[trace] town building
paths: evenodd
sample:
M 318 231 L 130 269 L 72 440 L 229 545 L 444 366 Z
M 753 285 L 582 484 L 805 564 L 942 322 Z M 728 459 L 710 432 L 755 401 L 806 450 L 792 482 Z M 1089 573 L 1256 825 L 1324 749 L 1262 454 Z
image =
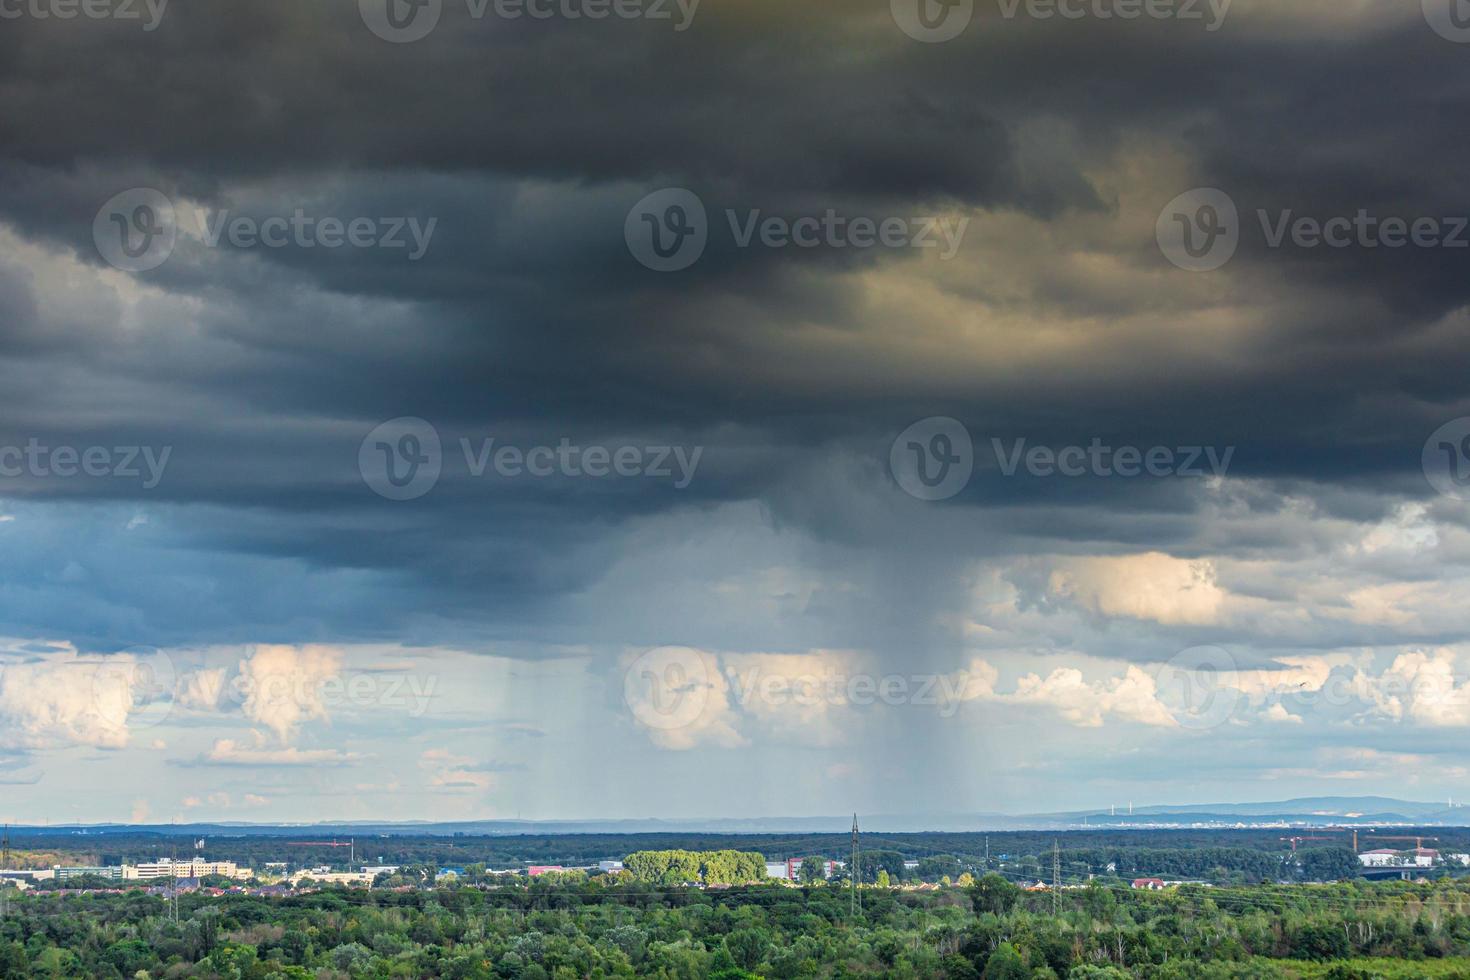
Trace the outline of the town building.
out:
M 290 877 L 290 881 L 294 884 L 298 884 L 306 879 L 318 884 L 331 884 L 354 885 L 366 887 L 372 887 L 375 876 L 362 872 L 333 872 L 328 870 L 312 869 L 297 872 Z
M 805 862 L 806 858 L 791 858 L 786 861 L 784 875 L 777 877 L 784 877 L 788 880 L 795 881 L 799 880 L 800 866 Z M 832 878 L 838 866 L 838 862 L 817 858 L 823 869 L 824 878 L 828 879 Z M 768 864 L 768 877 L 770 872 Z
M 218 875 L 234 878 L 249 878 L 252 873 L 247 869 L 242 872 L 234 862 L 211 862 L 198 858 L 181 861 L 174 861 L 168 858 L 163 858 L 158 861 L 123 867 L 123 877 L 136 880 L 151 880 L 161 878 L 200 878 L 210 875 Z
M 94 876 L 114 880 L 122 880 L 125 876 L 125 866 L 89 867 L 70 867 L 54 866 L 53 871 L 55 880 L 61 881 L 88 876 Z
M 1440 855 L 1437 850 L 1425 848 L 1418 848 L 1408 851 L 1397 851 L 1389 849 L 1377 849 L 1358 854 L 1359 863 L 1364 867 L 1375 868 L 1409 867 L 1426 868 L 1432 867 L 1439 863 Z

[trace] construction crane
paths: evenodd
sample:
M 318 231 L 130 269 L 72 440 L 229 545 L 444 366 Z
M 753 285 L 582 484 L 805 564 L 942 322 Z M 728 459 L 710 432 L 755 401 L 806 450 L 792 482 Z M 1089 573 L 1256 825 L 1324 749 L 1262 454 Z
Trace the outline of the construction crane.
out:
M 1351 835 L 1351 845 L 1354 853 L 1358 853 L 1358 829 L 1354 827 L 1335 827 L 1316 828 L 1330 834 L 1342 833 Z M 1288 838 L 1286 837 L 1278 838 L 1283 841 L 1291 841 L 1293 853 L 1296 849 L 1296 843 L 1300 841 L 1332 841 L 1338 838 L 1332 837 L 1311 835 Z
M 342 842 L 335 839 L 331 842 L 321 841 L 303 841 L 287 842 L 289 846 L 299 846 L 330 847 L 334 848 L 347 847 L 351 848 L 349 860 L 349 865 L 355 865 L 355 838 L 351 838 L 346 842 Z

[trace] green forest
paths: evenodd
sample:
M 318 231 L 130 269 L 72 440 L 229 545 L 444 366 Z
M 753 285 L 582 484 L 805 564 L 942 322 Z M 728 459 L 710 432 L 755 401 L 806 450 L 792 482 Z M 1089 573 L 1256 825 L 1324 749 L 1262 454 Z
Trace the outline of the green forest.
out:
M 1459 881 L 1225 887 L 1183 886 L 1160 892 L 1136 890 L 1113 878 L 1055 891 L 1028 891 L 996 873 L 969 882 L 925 891 L 873 887 L 757 885 L 708 888 L 671 887 L 607 875 L 572 884 L 532 882 L 505 888 L 452 887 L 388 890 L 328 889 L 280 899 L 188 893 L 173 901 L 143 892 L 7 894 L 0 915 L 0 978 L 40 977 L 167 978 L 496 978 L 532 980 L 640 976 L 672 978 L 929 977 L 969 980 L 1175 978 L 1305 978 L 1327 980 L 1424 977 L 1470 978 L 1470 884 Z

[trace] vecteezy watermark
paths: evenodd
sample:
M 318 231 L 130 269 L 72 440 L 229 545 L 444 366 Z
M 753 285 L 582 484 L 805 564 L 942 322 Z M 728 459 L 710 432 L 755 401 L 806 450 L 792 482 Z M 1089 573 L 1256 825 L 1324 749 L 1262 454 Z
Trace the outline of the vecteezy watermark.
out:
M 1470 704 L 1470 684 L 1458 682 L 1452 662 L 1417 653 L 1399 656 L 1386 669 L 1376 673 L 1360 663 L 1340 662 L 1334 665 L 1313 657 L 1249 668 L 1241 667 L 1228 651 L 1211 645 L 1186 649 L 1152 671 L 1156 698 L 1180 727 L 1205 730 L 1229 723 L 1243 724 L 1252 720 L 1299 724 L 1306 713 L 1319 709 L 1366 708 L 1369 716 L 1399 721 L 1410 717 L 1430 724 L 1461 723 Z M 1338 711 L 1328 711 L 1333 721 L 1341 717 Z
M 972 477 L 974 462 L 974 448 L 969 432 L 961 422 L 949 417 L 932 417 L 915 422 L 901 433 L 891 445 L 889 463 L 890 471 L 898 485 L 912 496 L 924 501 L 938 501 L 952 498 L 962 491 Z
M 1195 445 L 1142 447 L 1110 444 L 1098 436 L 1085 445 L 1050 446 L 1029 444 L 1026 438 L 1007 440 L 992 438 L 989 443 L 999 474 L 1012 478 L 1022 471 L 1034 478 L 1139 478 L 1223 478 L 1228 473 L 1236 448 Z M 977 455 L 969 432 L 963 424 L 947 416 L 924 419 L 908 427 L 890 445 L 889 469 L 901 489 L 920 500 L 934 501 L 952 498 L 963 490 L 972 477 Z
M 974 16 L 974 0 L 890 0 L 891 15 L 900 29 L 911 38 L 926 43 L 940 43 L 954 39 L 964 32 Z
M 339 671 L 323 676 L 297 672 L 257 675 L 241 672 L 228 677 L 221 673 L 193 675 L 193 692 L 206 704 L 217 706 L 234 705 L 307 705 L 325 708 L 372 708 L 405 709 L 410 717 L 418 718 L 427 713 L 439 683 L 439 676 L 396 670 Z
M 948 218 L 936 216 L 898 217 L 849 216 L 830 208 L 821 214 L 792 217 L 765 214 L 759 209 L 723 212 L 736 248 L 801 249 L 830 249 L 913 248 L 938 250 L 940 260 L 949 260 L 958 252 L 970 221 L 969 217 Z M 688 268 L 703 254 L 709 240 L 709 224 L 702 200 L 685 188 L 668 188 L 646 195 L 630 209 L 624 224 L 625 240 L 631 254 L 644 266 L 662 273 Z
M 1069 20 L 1174 20 L 1186 22 L 1202 22 L 1206 31 L 1212 33 L 1221 29 L 1234 0 L 997 0 L 1003 17 L 1007 20 L 1013 20 L 1020 16 L 1036 20 L 1064 19 Z
M 78 669 L 90 669 L 93 703 L 99 717 L 116 730 L 145 728 L 159 724 L 167 718 L 172 710 L 180 676 L 173 660 L 167 653 L 151 647 L 133 647 L 107 656 L 96 663 L 77 662 Z
M 1075 445 L 1055 448 L 1040 445 L 1028 447 L 1026 438 L 1016 439 L 1008 446 L 997 437 L 990 441 L 1001 473 L 1006 477 L 1014 476 L 1023 467 L 1032 477 L 1111 477 L 1136 478 L 1141 476 L 1197 478 L 1210 477 L 1223 478 L 1227 473 L 1235 452 L 1235 447 L 1193 446 L 1156 446 L 1145 449 L 1132 446 L 1113 446 L 1096 437 L 1086 446 Z
M 1002 18 L 1011 21 L 1021 18 L 1042 21 L 1055 19 L 1074 20 L 1175 20 L 1185 22 L 1202 22 L 1207 32 L 1219 31 L 1234 0 L 996 0 Z M 974 16 L 974 0 L 890 0 L 890 10 L 895 22 L 904 33 L 918 41 L 936 43 L 954 39 L 966 30 Z
M 711 687 L 711 668 L 706 655 L 686 647 L 662 647 L 642 653 L 624 671 L 623 697 L 634 717 L 646 727 L 667 731 L 687 727 L 699 719 L 708 705 Z
M 1422 0 L 1422 8 L 1425 19 L 1431 28 L 1443 38 L 1458 43 L 1470 43 L 1470 3 L 1465 0 Z
M 167 196 L 154 188 L 133 188 L 118 193 L 103 204 L 94 218 L 93 239 L 100 255 L 109 265 L 126 272 L 148 271 L 162 265 L 172 253 L 176 243 L 177 227 L 174 205 Z
M 422 221 L 417 216 L 349 217 L 313 215 L 298 207 L 289 214 L 262 217 L 234 215 L 227 209 L 211 211 L 195 207 L 186 212 L 192 222 L 182 231 L 212 249 L 224 242 L 237 249 L 294 247 L 303 249 L 374 248 L 405 251 L 408 261 L 418 261 L 427 252 L 438 222 L 434 216 Z M 113 196 L 98 210 L 93 223 L 94 242 L 103 260 L 125 272 L 143 272 L 159 267 L 173 254 L 180 234 L 179 211 L 168 197 L 154 188 L 132 188 Z
M 0 478 L 34 477 L 39 479 L 84 477 L 140 480 L 144 489 L 155 489 L 162 480 L 172 452 L 172 446 L 95 446 L 49 445 L 32 436 L 24 445 L 0 445 Z
M 1235 659 L 1224 649 L 1213 646 L 1198 646 L 1181 651 L 1154 672 L 1156 696 L 1182 728 L 1200 730 L 1212 729 L 1235 718 L 1245 697 Z
M 116 730 L 152 727 L 164 721 L 179 707 L 206 710 L 246 706 L 265 708 L 275 705 L 302 705 L 314 710 L 346 707 L 404 709 L 415 719 L 427 713 L 439 683 L 438 675 L 391 669 L 379 669 L 321 675 L 308 672 L 263 673 L 234 672 L 225 669 L 182 671 L 166 652 L 147 647 L 134 647 L 93 660 L 79 660 L 73 665 L 76 670 L 90 672 L 93 705 L 100 718 Z
M 1461 417 L 1446 423 L 1436 430 L 1425 442 L 1421 458 L 1423 471 L 1430 485 L 1441 494 L 1462 501 L 1470 501 L 1470 417 Z
M 458 439 L 469 477 L 481 478 L 491 472 L 505 479 L 565 477 L 570 478 L 649 478 L 670 480 L 675 489 L 685 489 L 692 483 L 703 455 L 703 446 L 647 445 L 580 445 L 564 437 L 555 445 L 520 446 L 500 443 L 493 437 Z M 359 469 L 366 484 L 378 494 L 394 501 L 420 498 L 435 486 L 443 470 L 442 444 L 437 429 L 425 420 L 415 417 L 402 417 L 375 426 L 359 447 Z
M 159 26 L 165 13 L 169 0 L 0 0 L 0 20 L 34 19 L 39 20 L 73 20 L 79 17 L 92 20 L 141 21 L 144 32 L 152 32 Z
M 386 499 L 397 501 L 416 499 L 425 495 L 436 485 L 442 471 L 443 458 L 441 441 L 436 428 L 424 419 L 413 417 L 399 417 L 382 423 L 372 429 L 360 444 L 358 460 L 359 471 L 368 487 Z
M 626 217 L 624 231 L 627 247 L 636 260 L 646 267 L 659 272 L 681 271 L 694 264 L 702 255 L 707 245 L 709 232 L 707 216 L 703 203 L 693 192 L 683 188 L 666 188 L 649 194 L 635 204 Z
M 683 32 L 692 25 L 701 0 L 464 0 L 468 16 L 477 21 L 489 16 L 505 20 L 584 20 L 599 21 L 608 19 L 660 21 L 671 21 L 676 32 Z M 364 23 L 373 34 L 390 43 L 410 43 L 427 37 L 436 27 L 443 13 L 445 0 L 359 0 L 359 12 Z
M 1470 248 L 1470 216 L 1381 216 L 1360 208 L 1354 215 L 1314 216 L 1297 214 L 1293 209 L 1256 209 L 1263 242 L 1267 248 L 1397 249 L 1406 247 L 1460 249 Z M 1217 188 L 1200 188 L 1182 194 L 1165 206 L 1156 223 L 1156 240 L 1164 256 L 1177 267 L 1191 271 L 1212 271 L 1223 267 L 1234 255 L 1245 232 L 1234 200 Z
M 554 476 L 604 478 L 615 476 L 624 478 L 641 477 L 671 479 L 676 489 L 686 489 L 692 481 L 703 454 L 703 446 L 690 447 L 663 445 L 580 446 L 563 437 L 556 446 L 540 445 L 524 449 L 513 445 L 495 446 L 496 439 L 487 437 L 475 442 L 465 437 L 459 440 L 470 476 L 481 477 L 493 466 L 494 472 L 504 478 L 532 477 L 545 478 Z
M 1180 195 L 1166 205 L 1156 222 L 1156 240 L 1164 256 L 1177 267 L 1190 271 L 1212 271 L 1225 265 L 1234 255 L 1240 240 L 1239 216 L 1235 203 L 1224 191 L 1214 188 L 1199 188 Z
M 829 208 L 820 216 L 805 216 L 792 219 L 779 216 L 762 216 L 760 209 L 749 211 L 741 218 L 734 209 L 727 209 L 726 216 L 737 247 L 750 248 L 754 242 L 771 249 L 792 247 L 808 249 L 815 248 L 936 248 L 942 261 L 950 259 L 958 252 L 969 223 L 969 217 L 959 217 L 951 221 L 935 216 L 911 217 L 846 217 Z
M 763 671 L 759 666 L 728 671 L 735 700 L 743 709 L 762 708 L 865 707 L 880 704 L 891 707 L 910 706 L 935 708 L 941 718 L 952 718 L 965 699 L 971 677 L 966 671 L 949 674 L 885 674 L 832 672 L 789 674 Z
M 715 655 L 684 647 L 662 647 L 645 652 L 628 664 L 623 675 L 623 698 L 637 720 L 646 727 L 667 732 L 693 725 L 703 717 L 718 687 L 718 703 L 722 709 L 732 704 L 751 713 L 833 707 L 906 706 L 934 708 L 942 718 L 951 718 L 972 695 L 971 681 L 989 682 L 962 670 L 952 674 L 920 673 L 916 674 L 852 672 L 831 665 L 809 671 L 793 672 L 767 669 L 759 663 L 744 667 L 721 665 Z
M 361 248 L 407 249 L 407 260 L 418 261 L 426 253 L 439 220 L 433 216 L 422 222 L 415 216 L 369 217 L 361 216 L 345 219 L 333 216 L 320 217 L 306 214 L 303 208 L 295 208 L 289 218 L 281 215 L 262 218 L 240 215 L 232 218 L 228 209 L 210 213 L 202 209 L 194 209 L 204 245 L 217 249 L 222 238 L 237 249 L 260 247 L 276 249 L 292 246 L 305 249 L 319 247 L 330 249 L 346 246 Z

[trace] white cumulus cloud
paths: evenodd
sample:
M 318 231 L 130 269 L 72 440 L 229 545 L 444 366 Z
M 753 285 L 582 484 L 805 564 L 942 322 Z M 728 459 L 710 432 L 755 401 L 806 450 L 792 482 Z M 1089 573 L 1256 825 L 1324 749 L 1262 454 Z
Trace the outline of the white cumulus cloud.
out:
M 1069 599 L 1089 610 L 1110 617 L 1123 617 L 1169 624 L 1206 624 L 1218 621 L 1227 593 L 1217 584 L 1214 564 L 1205 560 L 1186 560 L 1156 552 L 1128 556 L 1067 559 L 1052 572 L 1048 589 L 1054 597 Z

